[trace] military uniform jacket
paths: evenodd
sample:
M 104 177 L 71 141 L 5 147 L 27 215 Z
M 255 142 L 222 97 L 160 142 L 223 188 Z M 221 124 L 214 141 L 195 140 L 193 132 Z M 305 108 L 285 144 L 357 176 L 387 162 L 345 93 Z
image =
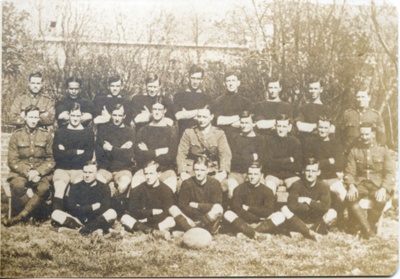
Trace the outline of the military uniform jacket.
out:
M 53 140 L 52 133 L 42 128 L 36 128 L 31 134 L 26 126 L 15 131 L 12 135 L 9 142 L 8 163 L 10 170 L 9 178 L 20 176 L 27 178 L 28 172 L 31 170 L 37 170 L 42 177 L 50 174 L 55 164 L 53 157 L 52 148 Z
M 50 96 L 46 94 L 41 92 L 35 95 L 29 92 L 25 92 L 25 93 L 18 95 L 14 100 L 11 106 L 11 124 L 16 125 L 23 125 L 26 121 L 20 115 L 23 110 L 29 106 L 33 105 L 39 108 L 40 112 L 40 124 L 45 125 L 51 125 L 54 123 L 55 115 L 55 107 L 54 100 Z M 47 112 L 47 116 L 43 114 Z
M 364 180 L 368 180 L 374 183 L 377 188 L 384 187 L 388 192 L 392 191 L 395 184 L 395 178 L 396 172 L 395 165 L 389 153 L 388 149 L 379 145 L 375 142 L 368 146 L 358 142 L 356 146 L 352 148 L 349 154 L 345 171 L 344 181 L 346 185 L 355 184 L 356 186 Z
M 216 127 L 212 126 L 208 134 L 204 135 L 201 132 L 197 127 L 186 129 L 181 139 L 178 147 L 177 160 L 177 166 L 178 174 L 185 171 L 186 172 L 191 173 L 194 159 L 193 154 L 190 154 L 192 149 L 203 149 L 201 142 L 200 144 L 199 136 L 202 137 L 204 143 L 209 150 L 218 150 L 217 154 L 218 160 L 214 161 L 214 163 L 218 168 L 217 170 L 225 171 L 230 172 L 231 163 L 232 155 L 224 131 Z
M 385 129 L 383 120 L 379 112 L 371 108 L 367 108 L 363 110 L 351 109 L 345 111 L 342 119 L 341 124 L 342 142 L 344 143 L 345 147 L 349 147 L 359 135 L 359 130 L 360 124 L 364 122 L 371 123 L 376 126 L 377 136 L 377 142 L 383 145 L 386 143 Z

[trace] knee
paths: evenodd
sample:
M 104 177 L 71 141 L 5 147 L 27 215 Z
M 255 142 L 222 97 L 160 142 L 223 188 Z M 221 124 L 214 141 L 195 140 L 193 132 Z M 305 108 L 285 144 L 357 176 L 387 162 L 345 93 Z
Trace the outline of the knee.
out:
M 170 207 L 169 210 L 170 215 L 174 217 L 174 218 L 182 214 L 181 210 L 175 205 L 174 205 Z
M 214 204 L 211 210 L 209 211 L 216 215 L 218 214 L 222 214 L 223 213 L 223 209 L 222 205 L 218 204 Z
M 287 219 L 291 219 L 294 215 L 289 208 L 286 205 L 281 208 L 281 212 L 284 216 Z
M 51 219 L 56 222 L 60 224 L 63 224 L 65 220 L 69 215 L 69 214 L 63 211 L 57 209 L 53 211 L 51 215 Z
M 224 219 L 230 223 L 231 223 L 237 218 L 239 217 L 232 211 L 229 210 L 225 212 L 224 215 Z
M 281 212 L 276 212 L 272 214 L 269 218 L 273 222 L 275 226 L 277 226 L 283 223 L 284 223 L 285 219 L 286 219 L 284 214 Z
M 24 195 L 26 193 L 27 189 L 26 187 L 27 181 L 25 178 L 21 177 L 14 177 L 10 182 L 10 187 L 14 195 L 19 197 Z
M 324 217 L 323 215 L 323 220 L 325 224 L 330 225 L 337 219 L 337 214 L 336 210 L 335 210 L 331 208 L 330 208 L 327 213 L 325 213 Z
M 110 223 L 115 221 L 117 218 L 117 214 L 115 210 L 113 209 L 108 209 L 107 211 L 103 213 L 103 217 Z

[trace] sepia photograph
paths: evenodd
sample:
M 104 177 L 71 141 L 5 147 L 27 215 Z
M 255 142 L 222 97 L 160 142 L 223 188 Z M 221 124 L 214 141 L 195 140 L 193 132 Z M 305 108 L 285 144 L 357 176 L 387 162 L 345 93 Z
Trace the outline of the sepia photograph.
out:
M 398 27 L 399 23 L 398 4 L 387 0 L 2 0 L 1 181 L 0 274 L 1 278 L 145 277 L 397 277 L 399 262 L 398 159 Z

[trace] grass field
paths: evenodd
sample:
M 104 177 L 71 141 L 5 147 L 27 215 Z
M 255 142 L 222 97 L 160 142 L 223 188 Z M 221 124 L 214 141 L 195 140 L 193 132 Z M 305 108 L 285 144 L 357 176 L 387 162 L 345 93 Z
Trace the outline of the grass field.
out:
M 74 277 L 78 276 L 93 277 L 177 276 L 349 276 L 374 275 L 381 276 L 394 274 L 398 266 L 398 222 L 397 213 L 392 208 L 386 214 L 383 224 L 383 232 L 371 241 L 359 240 L 355 236 L 337 232 L 324 237 L 319 243 L 304 239 L 300 234 L 293 234 L 291 238 L 284 236 L 272 236 L 266 240 L 260 241 L 226 235 L 217 235 L 209 248 L 201 250 L 191 250 L 181 247 L 181 237 L 175 237 L 170 240 L 156 239 L 149 235 L 125 233 L 119 223 L 115 223 L 115 233 L 103 236 L 95 235 L 84 237 L 73 231 L 56 232 L 48 221 L 39 225 L 31 224 L 20 224 L 9 228 L 1 227 L 1 277 Z

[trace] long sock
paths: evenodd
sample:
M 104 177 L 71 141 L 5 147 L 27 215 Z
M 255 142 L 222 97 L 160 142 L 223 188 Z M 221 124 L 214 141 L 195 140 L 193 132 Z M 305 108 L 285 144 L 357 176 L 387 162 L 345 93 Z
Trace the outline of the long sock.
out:
M 18 215 L 22 218 L 26 218 L 33 210 L 39 206 L 42 201 L 42 200 L 38 195 L 34 194 L 25 206 L 21 213 Z
M 53 211 L 58 209 L 59 210 L 63 210 L 63 199 L 60 198 L 54 197 L 52 203 L 53 203 L 52 207 Z
M 150 234 L 153 229 L 152 229 L 146 225 L 138 221 L 134 224 L 133 229 L 133 230 L 137 231 L 141 231 L 147 234 L 148 234 L 149 232 Z
M 78 223 L 75 219 L 68 216 L 67 216 L 63 224 L 62 225 L 66 227 L 74 229 L 78 229 L 82 227 L 81 224 Z
M 255 228 L 255 231 L 262 233 L 270 233 L 274 231 L 276 227 L 272 220 L 268 219 L 263 221 Z
M 367 219 L 366 212 L 359 206 L 358 202 L 353 202 L 349 205 L 349 209 L 352 213 L 357 222 L 361 225 L 361 228 L 364 238 L 368 239 L 370 236 L 370 231 L 371 231 L 369 223 Z
M 179 215 L 174 218 L 177 224 L 185 231 L 187 231 L 193 227 L 188 223 L 188 222 L 186 218 L 180 214 L 181 215 Z
M 295 215 L 293 217 L 287 220 L 288 223 L 293 230 L 298 232 L 302 234 L 303 236 L 308 237 L 310 236 L 310 231 L 304 222 Z
M 255 230 L 251 227 L 243 220 L 241 218 L 237 218 L 230 224 L 232 224 L 234 228 L 235 228 L 239 231 L 246 235 L 246 236 L 250 238 L 254 238 L 255 236 Z

